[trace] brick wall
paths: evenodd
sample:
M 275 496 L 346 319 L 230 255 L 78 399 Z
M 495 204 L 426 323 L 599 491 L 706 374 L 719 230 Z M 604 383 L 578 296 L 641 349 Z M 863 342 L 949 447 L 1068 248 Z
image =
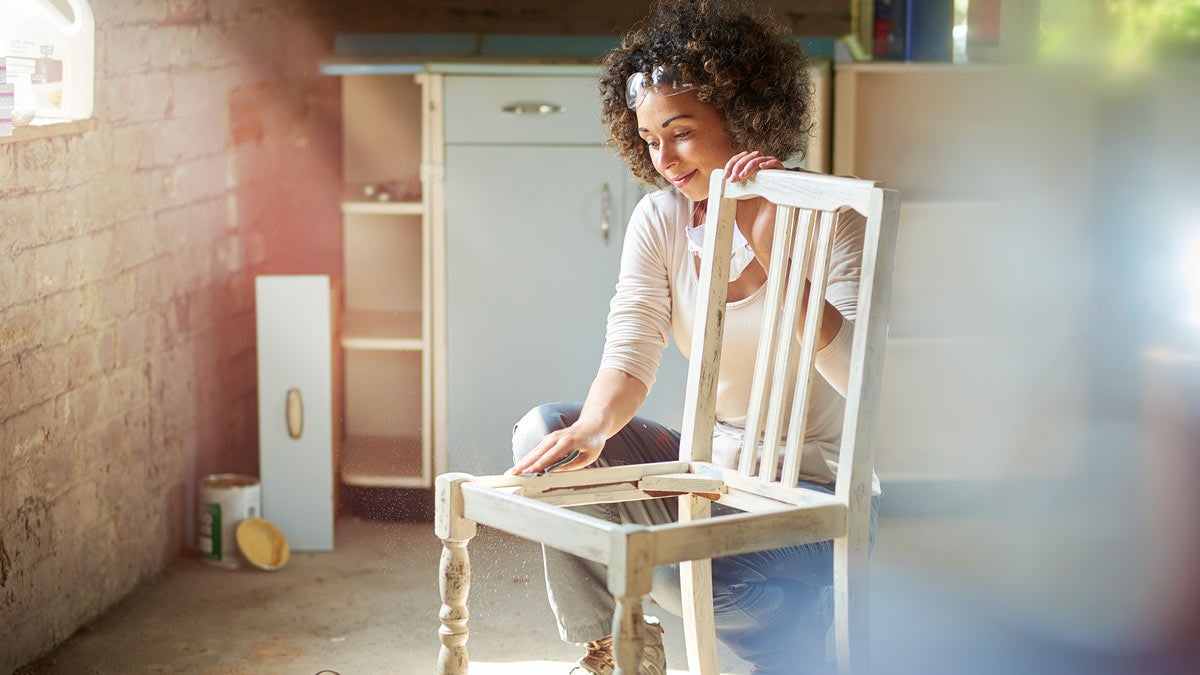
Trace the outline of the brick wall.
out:
M 7 673 L 47 650 L 158 571 L 187 544 L 196 478 L 215 471 L 257 472 L 253 275 L 260 272 L 340 272 L 341 244 L 338 200 L 340 88 L 337 79 L 315 74 L 316 63 L 333 39 L 328 24 L 285 0 L 93 0 L 97 22 L 95 118 L 61 134 L 38 138 L 28 130 L 0 143 L 0 672 Z
M 257 472 L 253 275 L 260 273 L 341 273 L 339 81 L 315 73 L 336 32 L 404 32 L 445 31 L 604 34 L 626 27 L 645 13 L 646 2 L 570 3 L 542 0 L 424 0 L 383 4 L 360 0 L 91 0 L 97 21 L 95 118 L 49 137 L 23 132 L 0 142 L 0 674 L 42 654 L 163 568 L 190 540 L 196 479 L 217 471 Z M 846 0 L 778 0 L 771 3 L 800 33 L 835 34 L 850 25 Z

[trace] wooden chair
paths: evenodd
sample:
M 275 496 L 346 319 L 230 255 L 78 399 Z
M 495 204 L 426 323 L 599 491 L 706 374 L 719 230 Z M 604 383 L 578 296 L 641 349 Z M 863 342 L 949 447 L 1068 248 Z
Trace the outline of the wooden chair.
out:
M 869 181 L 777 170 L 761 172 L 742 184 L 724 181 L 719 170 L 712 175 L 700 285 L 679 462 L 596 468 L 533 477 L 444 474 L 437 479 L 435 528 L 444 545 L 439 572 L 442 596 L 439 674 L 467 672 L 469 561 L 466 548 L 478 522 L 607 565 L 609 589 L 617 600 L 613 632 L 617 674 L 637 674 L 642 652 L 642 598 L 650 592 L 653 567 L 680 562 L 689 670 L 707 675 L 717 673 L 709 559 L 830 539 L 834 540 L 835 627 L 839 670 L 863 671 L 868 658 L 867 579 L 874 440 L 899 210 L 898 194 Z M 866 233 L 835 495 L 796 487 L 803 433 L 787 433 L 781 476 L 776 478 L 782 429 L 804 429 L 809 384 L 816 375 L 813 363 L 823 301 L 809 301 L 807 317 L 798 318 L 804 277 L 810 278 L 810 298 L 824 299 L 834 230 L 841 206 L 866 215 Z M 738 470 L 711 463 L 715 394 L 736 200 L 760 195 L 778 205 L 772 264 L 766 292 L 767 310 L 756 363 L 746 438 L 763 438 L 761 469 L 754 469 L 755 452 L 742 452 Z M 593 503 L 666 497 L 680 498 L 679 522 L 653 526 L 612 523 L 559 507 Z M 709 519 L 711 500 L 746 512 Z M 782 418 L 790 396 L 790 422 Z

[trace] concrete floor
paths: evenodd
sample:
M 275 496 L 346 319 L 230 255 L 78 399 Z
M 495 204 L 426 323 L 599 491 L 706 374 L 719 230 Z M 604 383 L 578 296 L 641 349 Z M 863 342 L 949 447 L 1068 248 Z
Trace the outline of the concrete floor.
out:
M 173 673 L 192 675 L 353 675 L 433 673 L 436 665 L 439 598 L 436 581 L 440 545 L 429 522 L 373 520 L 349 514 L 337 521 L 335 552 L 294 553 L 286 569 L 271 573 L 249 569 L 229 570 L 208 566 L 189 556 L 179 557 L 158 579 L 76 633 L 50 655 L 17 671 L 18 675 Z M 1066 612 L 1063 602 L 1046 602 L 1047 589 L 1063 585 L 1033 585 L 1025 575 L 996 573 L 1020 560 L 1010 543 L 1027 533 L 1013 530 L 1021 521 L 966 517 L 884 516 L 872 561 L 872 643 L 876 674 L 965 673 L 976 675 L 1023 673 L 1090 674 L 1167 671 L 1129 668 L 1111 652 L 1061 638 L 1062 625 L 1047 622 L 1038 608 L 1053 607 Z M 563 675 L 579 655 L 579 648 L 559 641 L 545 597 L 538 546 L 482 527 L 470 547 L 473 569 L 470 651 L 473 675 Z M 686 671 L 681 621 L 647 604 L 647 611 L 663 619 L 669 665 L 674 673 Z M 722 648 L 722 671 L 731 675 L 749 673 L 749 666 Z M 1029 616 L 1042 616 L 1041 627 Z
M 346 515 L 337 522 L 335 551 L 327 553 L 294 553 L 285 569 L 269 573 L 246 568 L 230 570 L 205 565 L 189 555 L 177 558 L 160 578 L 81 630 L 47 657 L 18 671 L 21 675 L 171 673 L 202 675 L 311 675 L 324 669 L 345 675 L 433 673 L 439 648 L 437 568 L 441 547 L 429 523 L 387 522 Z M 474 577 L 470 596 L 472 674 L 563 674 L 579 656 L 579 648 L 559 641 L 545 596 L 539 547 L 482 526 L 470 547 Z M 647 612 L 663 617 L 670 663 L 686 670 L 681 621 L 648 604 Z M 721 657 L 731 675 L 747 673 L 750 668 L 726 651 Z

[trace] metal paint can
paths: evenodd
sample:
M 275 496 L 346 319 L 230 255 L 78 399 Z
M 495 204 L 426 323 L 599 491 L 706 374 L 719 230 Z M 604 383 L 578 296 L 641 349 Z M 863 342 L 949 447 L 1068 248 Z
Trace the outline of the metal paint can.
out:
M 236 568 L 241 566 L 237 551 L 236 528 L 242 520 L 259 517 L 261 513 L 261 482 L 252 476 L 237 474 L 213 474 L 203 478 L 199 483 L 197 517 L 197 547 L 200 559 L 206 563 L 228 568 Z

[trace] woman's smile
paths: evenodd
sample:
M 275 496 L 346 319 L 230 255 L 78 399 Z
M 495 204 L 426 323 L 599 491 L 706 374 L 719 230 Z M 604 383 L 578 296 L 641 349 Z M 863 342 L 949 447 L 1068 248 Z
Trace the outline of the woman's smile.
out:
M 672 179 L 673 184 L 678 188 L 682 189 L 687 184 L 690 182 L 697 172 L 697 169 L 684 175 Z

